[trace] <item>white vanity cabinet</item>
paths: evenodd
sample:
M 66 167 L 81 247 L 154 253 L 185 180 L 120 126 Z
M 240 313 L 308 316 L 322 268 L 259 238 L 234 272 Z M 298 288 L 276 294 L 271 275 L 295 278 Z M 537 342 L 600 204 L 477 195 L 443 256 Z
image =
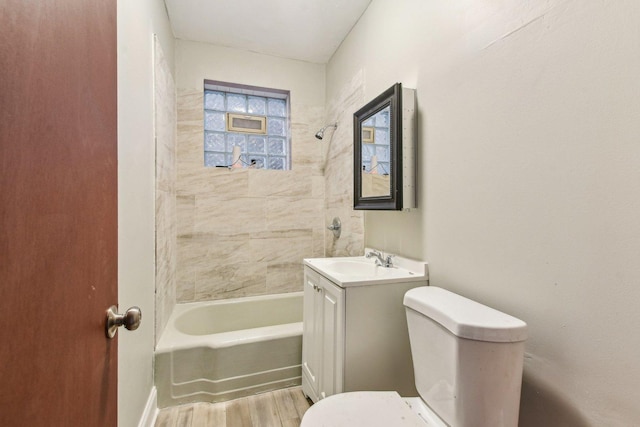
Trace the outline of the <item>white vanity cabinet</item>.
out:
M 341 276 L 329 274 L 321 268 L 321 263 L 314 263 L 314 259 L 307 259 L 305 263 L 302 368 L 302 387 L 305 394 L 314 402 L 337 393 L 362 390 L 385 391 L 395 390 L 403 396 L 417 396 L 414 383 L 412 363 L 403 297 L 406 291 L 415 287 L 427 285 L 426 266 L 423 276 L 415 275 L 406 281 L 395 281 L 388 283 L 378 280 L 370 283 L 350 282 Z
M 342 391 L 342 356 L 344 345 L 344 302 L 345 290 L 337 286 L 310 268 L 305 268 L 304 283 L 303 359 L 302 364 L 303 387 L 306 393 L 314 402 L 325 397 Z

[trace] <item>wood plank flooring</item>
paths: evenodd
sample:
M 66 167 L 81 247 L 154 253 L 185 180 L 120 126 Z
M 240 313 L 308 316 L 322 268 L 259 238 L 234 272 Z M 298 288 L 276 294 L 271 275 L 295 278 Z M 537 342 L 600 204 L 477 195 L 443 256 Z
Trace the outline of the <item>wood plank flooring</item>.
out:
M 301 387 L 294 387 L 270 392 L 220 403 L 198 403 L 162 409 L 159 413 L 154 427 L 299 427 L 302 417 L 310 405 L 303 393 Z

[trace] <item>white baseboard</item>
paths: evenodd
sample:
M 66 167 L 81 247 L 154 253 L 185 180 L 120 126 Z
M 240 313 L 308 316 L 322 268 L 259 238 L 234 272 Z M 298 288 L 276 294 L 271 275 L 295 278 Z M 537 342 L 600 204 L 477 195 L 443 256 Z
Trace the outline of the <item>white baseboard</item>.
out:
M 141 427 L 154 427 L 158 412 L 157 403 L 157 390 L 155 386 L 151 390 L 143 413 L 138 426 Z

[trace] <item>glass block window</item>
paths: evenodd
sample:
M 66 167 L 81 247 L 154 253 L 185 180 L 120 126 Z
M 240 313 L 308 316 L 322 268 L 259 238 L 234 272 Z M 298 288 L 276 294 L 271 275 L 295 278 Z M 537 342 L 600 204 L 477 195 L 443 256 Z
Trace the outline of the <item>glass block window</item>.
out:
M 291 162 L 290 155 L 291 149 L 290 142 L 289 91 L 261 88 L 222 82 L 205 81 L 204 90 L 204 166 L 209 167 L 222 167 L 289 170 Z M 240 158 L 234 158 L 234 154 Z

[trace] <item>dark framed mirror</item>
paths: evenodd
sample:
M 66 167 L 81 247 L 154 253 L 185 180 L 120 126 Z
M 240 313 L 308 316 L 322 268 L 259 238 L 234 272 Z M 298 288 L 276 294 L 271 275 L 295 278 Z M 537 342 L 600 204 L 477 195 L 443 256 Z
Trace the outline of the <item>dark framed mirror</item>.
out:
M 402 85 L 398 82 L 354 113 L 354 210 L 401 210 L 403 206 L 402 140 Z

